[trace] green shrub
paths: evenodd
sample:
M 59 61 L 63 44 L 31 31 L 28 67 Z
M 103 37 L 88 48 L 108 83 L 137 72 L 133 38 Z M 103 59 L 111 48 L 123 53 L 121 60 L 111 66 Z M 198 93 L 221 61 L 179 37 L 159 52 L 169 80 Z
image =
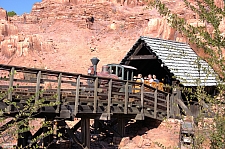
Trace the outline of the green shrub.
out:
M 8 11 L 10 12 L 7 12 L 7 15 L 10 17 L 14 17 L 12 16 L 17 15 L 16 12 L 12 11 Z

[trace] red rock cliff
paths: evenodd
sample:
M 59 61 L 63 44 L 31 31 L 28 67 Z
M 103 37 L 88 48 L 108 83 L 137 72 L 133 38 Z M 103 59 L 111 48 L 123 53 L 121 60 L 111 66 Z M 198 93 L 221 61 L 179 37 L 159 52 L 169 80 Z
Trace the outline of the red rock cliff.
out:
M 155 9 L 143 9 L 146 8 L 141 1 L 118 1 L 95 1 L 91 2 L 70 0 L 43 0 L 42 2 L 34 4 L 31 13 L 7 18 L 6 11 L 0 8 L 0 16 L 1 22 L 0 26 L 1 56 L 1 63 L 7 63 L 32 67 L 44 67 L 66 71 L 86 73 L 87 69 L 90 64 L 90 58 L 96 56 L 100 59 L 99 68 L 104 64 L 111 63 L 119 63 L 128 51 L 140 36 L 147 36 L 183 42 L 187 42 L 185 38 L 174 29 L 169 26 L 166 20 L 159 15 Z M 173 11 L 186 19 L 193 25 L 205 25 L 201 22 L 199 22 L 194 14 L 186 9 L 182 0 L 171 1 L 163 0 Z M 220 8 L 224 5 L 222 0 L 215 0 L 215 4 Z M 220 30 L 224 30 L 224 22 L 221 22 Z M 93 22 L 87 21 L 90 17 L 94 18 Z

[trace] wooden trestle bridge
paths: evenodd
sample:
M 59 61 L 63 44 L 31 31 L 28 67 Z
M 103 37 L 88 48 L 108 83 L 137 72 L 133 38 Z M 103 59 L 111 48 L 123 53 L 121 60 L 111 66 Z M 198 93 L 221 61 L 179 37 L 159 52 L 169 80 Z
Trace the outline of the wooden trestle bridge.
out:
M 113 133 L 120 136 L 124 136 L 125 130 L 125 119 L 129 119 L 144 120 L 146 116 L 158 120 L 162 120 L 165 118 L 175 117 L 176 114 L 179 114 L 178 104 L 187 114 L 190 114 L 190 110 L 184 105 L 180 98 L 180 94 L 178 92 L 174 91 L 170 93 L 161 91 L 148 85 L 131 81 L 94 76 L 80 74 L 40 69 L 5 65 L 0 64 L 0 109 L 8 116 L 13 117 L 26 107 L 28 100 L 32 106 L 37 107 L 34 113 L 35 117 L 53 121 L 56 120 L 61 121 L 57 124 L 66 125 L 65 120 L 72 120 L 76 117 L 82 119 L 77 125 L 72 128 L 64 127 L 74 141 L 79 141 L 73 133 L 81 126 L 82 136 L 81 144 L 89 148 L 90 146 L 90 119 L 101 120 L 108 120 L 117 119 L 118 129 L 114 130 L 110 128 Z M 18 144 L 24 146 L 28 145 L 26 133 L 23 133 L 23 138 L 18 139 Z M 43 128 L 37 131 L 32 137 L 36 137 L 46 130 Z M 51 141 L 51 137 L 46 137 L 44 143 L 47 144 Z M 0 129 L 1 132 L 7 129 L 5 124 Z M 40 107 L 40 101 L 44 104 Z M 30 112 L 28 109 L 26 112 Z

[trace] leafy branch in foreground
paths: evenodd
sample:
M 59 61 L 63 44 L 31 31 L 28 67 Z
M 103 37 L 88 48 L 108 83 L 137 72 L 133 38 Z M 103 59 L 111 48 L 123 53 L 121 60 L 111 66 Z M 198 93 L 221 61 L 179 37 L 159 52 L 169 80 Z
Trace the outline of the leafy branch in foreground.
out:
M 225 76 L 223 72 L 224 72 L 225 68 L 224 64 L 224 60 L 222 56 L 222 49 L 223 49 L 225 45 L 225 41 L 223 35 L 219 29 L 219 26 L 222 19 L 225 15 L 223 10 L 219 8 L 214 5 L 214 1 L 210 0 L 204 0 L 204 2 L 203 3 L 198 1 L 197 6 L 195 6 L 190 3 L 186 0 L 183 1 L 185 2 L 187 9 L 193 10 L 193 14 L 197 14 L 199 16 L 199 20 L 200 20 L 205 23 L 205 26 L 195 26 L 189 23 L 186 19 L 181 17 L 174 13 L 164 4 L 160 1 L 159 0 L 152 3 L 151 4 L 153 7 L 154 5 L 161 15 L 166 17 L 169 24 L 170 24 L 172 28 L 174 28 L 188 38 L 189 42 L 193 44 L 196 44 L 198 48 L 200 48 L 205 52 L 206 56 L 202 58 L 206 59 L 209 64 L 215 68 L 216 68 L 217 72 L 218 73 L 224 77 Z M 211 33 L 209 29 L 209 27 L 212 31 Z
M 184 0 L 184 3 L 183 3 L 188 11 L 196 15 L 196 21 L 202 23 L 199 26 L 194 24 L 189 23 L 188 19 L 183 16 L 176 14 L 173 10 L 168 8 L 166 4 L 165 4 L 159 0 L 150 3 L 151 8 L 156 8 L 162 17 L 163 15 L 171 27 L 174 28 L 185 37 L 187 38 L 190 44 L 195 46 L 204 53 L 203 59 L 208 62 L 210 66 L 212 66 L 219 76 L 217 76 L 218 82 L 217 89 L 218 93 L 217 96 L 209 95 L 205 92 L 204 86 L 200 86 L 199 81 L 203 80 L 196 80 L 196 85 L 197 87 L 192 90 L 189 88 L 182 88 L 182 92 L 185 94 L 187 102 L 191 102 L 193 100 L 197 100 L 200 107 L 200 112 L 196 123 L 198 127 L 196 128 L 195 137 L 195 141 L 194 148 L 203 148 L 207 146 L 214 149 L 224 148 L 224 142 L 225 138 L 224 134 L 225 118 L 225 86 L 224 82 L 225 76 L 225 61 L 222 52 L 225 46 L 225 40 L 224 33 L 221 32 L 220 28 L 222 19 L 224 21 L 225 13 L 224 9 L 220 8 L 215 5 L 214 0 L 204 0 L 200 1 L 198 0 L 190 2 L 188 0 Z M 213 113 L 210 118 L 206 118 L 205 111 L 207 110 Z M 203 102 L 205 102 L 209 105 L 207 109 L 203 107 Z M 207 74 L 212 73 L 206 70 Z M 202 67 L 201 65 L 198 66 Z
M 3 144 L 16 139 L 23 138 L 23 133 L 27 133 L 31 131 L 35 127 L 33 127 L 28 123 L 31 121 L 35 120 L 35 117 L 40 113 L 39 109 L 44 108 L 42 107 L 56 106 L 60 104 L 59 102 L 46 102 L 46 98 L 41 98 L 35 102 L 35 97 L 44 93 L 44 90 L 40 91 L 37 95 L 37 93 L 33 96 L 26 100 L 22 108 L 16 103 L 18 102 L 11 101 L 7 99 L 7 95 L 11 92 L 12 92 L 17 88 L 11 88 L 13 89 L 8 89 L 8 91 L 0 93 L 0 96 L 7 105 L 15 108 L 17 112 L 13 118 L 9 118 L 11 117 L 6 115 L 7 111 L 7 109 L 3 110 L 0 111 L 0 122 L 2 123 L 6 123 L 5 126 L 2 131 L 1 129 L 0 132 L 0 137 L 4 137 L 3 138 L 0 143 Z M 42 133 L 41 135 L 34 138 L 30 138 L 30 140 L 28 146 L 24 147 L 21 146 L 17 146 L 17 148 L 26 148 L 28 147 L 37 148 L 42 144 L 38 144 L 39 141 L 47 136 L 52 135 L 55 130 L 50 126 L 52 125 L 50 121 L 44 121 L 41 127 L 43 128 L 45 127 L 49 129 L 48 131 Z M 57 95 L 53 95 L 51 98 L 56 100 L 57 99 Z M 17 100 L 23 99 L 19 96 L 18 96 L 14 98 Z M 7 137 L 12 139 L 7 139 L 6 141 L 6 134 L 9 136 Z M 11 123 L 7 123 L 8 121 Z M 11 121 L 8 120 L 10 119 Z

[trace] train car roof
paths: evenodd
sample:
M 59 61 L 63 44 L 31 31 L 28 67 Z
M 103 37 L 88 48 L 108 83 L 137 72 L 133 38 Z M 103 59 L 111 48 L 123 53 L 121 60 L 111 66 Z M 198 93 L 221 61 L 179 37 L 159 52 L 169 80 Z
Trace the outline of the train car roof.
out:
M 132 66 L 125 65 L 117 64 L 107 64 L 108 66 L 112 65 L 110 66 L 118 66 L 123 67 L 127 69 L 131 69 L 136 70 L 138 69 Z

